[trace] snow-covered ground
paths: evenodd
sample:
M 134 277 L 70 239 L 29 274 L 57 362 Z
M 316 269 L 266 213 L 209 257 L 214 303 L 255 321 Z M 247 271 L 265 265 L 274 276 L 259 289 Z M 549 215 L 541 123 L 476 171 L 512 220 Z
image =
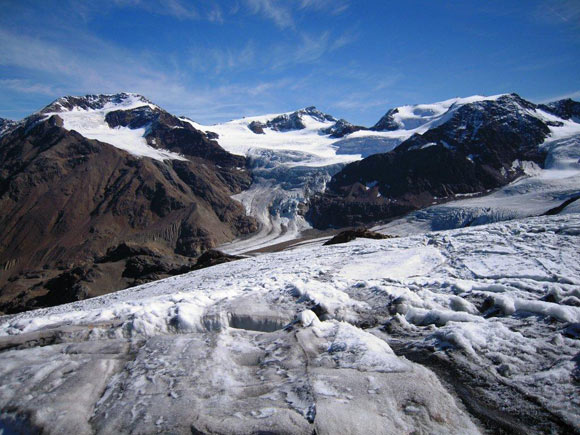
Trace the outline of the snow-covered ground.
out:
M 337 163 L 347 163 L 360 158 L 360 155 L 337 155 L 336 150 L 332 145 L 337 139 L 331 138 L 327 135 L 321 134 L 320 130 L 331 127 L 334 123 L 330 121 L 322 122 L 306 114 L 301 115 L 301 119 L 306 128 L 298 130 L 278 131 L 268 128 L 264 128 L 264 134 L 255 134 L 248 126 L 253 122 L 265 123 L 282 115 L 290 115 L 286 113 L 243 118 L 225 123 L 205 126 L 184 118 L 181 120 L 190 122 L 196 129 L 213 132 L 219 134 L 218 142 L 223 148 L 232 153 L 240 155 L 250 155 L 254 149 L 263 149 L 275 151 L 297 151 L 305 154 L 304 161 L 294 162 L 295 165 L 320 166 Z
M 314 244 L 279 253 L 243 259 L 77 303 L 0 318 L 0 427 L 25 427 L 57 433 L 167 432 L 244 433 L 271 431 L 293 433 L 478 433 L 485 425 L 525 433 L 569 433 L 580 430 L 579 354 L 580 350 L 580 214 L 568 213 L 385 240 L 359 240 L 343 245 L 324 246 Z

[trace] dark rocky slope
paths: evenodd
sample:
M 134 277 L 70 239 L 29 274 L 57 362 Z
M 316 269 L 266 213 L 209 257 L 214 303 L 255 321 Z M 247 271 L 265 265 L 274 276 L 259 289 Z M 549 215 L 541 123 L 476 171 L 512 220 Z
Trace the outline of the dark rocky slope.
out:
M 521 167 L 515 161 L 530 161 L 542 166 L 546 156 L 539 146 L 549 134 L 549 126 L 559 122 L 543 120 L 536 112 L 537 106 L 512 93 L 497 99 L 477 102 L 450 108 L 442 123 L 421 135 L 416 134 L 388 153 L 374 155 L 348 165 L 332 178 L 325 193 L 312 198 L 308 216 L 316 228 L 355 226 L 386 219 L 442 201 L 453 199 L 458 194 L 471 194 L 484 192 L 507 184 L 523 174 Z M 566 103 L 555 103 L 541 109 L 573 116 L 574 105 Z M 386 129 L 394 128 L 390 110 L 375 128 Z
M 394 236 L 387 235 L 372 231 L 368 229 L 364 228 L 356 228 L 354 229 L 342 231 L 327 241 L 322 245 L 326 246 L 347 243 L 354 240 L 358 238 L 364 238 L 380 240 L 381 239 L 386 239 L 394 237 Z
M 176 151 L 186 156 L 187 160 L 157 160 L 135 156 L 108 144 L 86 138 L 77 132 L 65 130 L 58 114 L 44 120 L 41 114 L 32 116 L 0 139 L 0 263 L 0 310 L 13 312 L 34 306 L 33 300 L 56 288 L 52 279 L 69 271 L 74 275 L 82 275 L 83 288 L 70 297 L 56 298 L 51 300 L 79 299 L 165 276 L 172 270 L 192 264 L 190 258 L 237 236 L 255 231 L 257 227 L 255 220 L 246 216 L 243 207 L 229 197 L 250 186 L 251 178 L 245 168 L 245 157 L 230 155 L 202 132 L 162 110 L 142 107 L 136 109 L 108 112 L 107 121 L 111 126 L 148 127 L 146 138 L 151 145 Z M 124 241 L 148 250 L 140 255 L 143 264 L 133 264 L 134 273 L 126 274 L 129 259 L 94 266 L 95 260 Z M 61 99 L 43 111 L 53 113 L 56 105 L 74 104 L 80 107 L 101 103 L 97 98 Z M 160 258 L 165 264 L 156 264 Z
M 15 127 L 17 123 L 14 121 L 8 119 L 0 118 L 0 136 L 6 133 L 10 130 Z
M 570 99 L 565 99 L 546 104 L 540 104 L 538 108 L 551 113 L 561 118 L 566 120 L 573 119 L 578 123 L 580 120 L 580 102 L 577 102 Z

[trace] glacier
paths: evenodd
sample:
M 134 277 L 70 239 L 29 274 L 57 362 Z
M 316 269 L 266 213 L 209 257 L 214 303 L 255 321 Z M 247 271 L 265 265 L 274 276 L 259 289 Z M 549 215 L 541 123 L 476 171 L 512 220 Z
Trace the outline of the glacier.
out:
M 59 433 L 163 432 L 182 433 L 253 433 L 259 431 L 291 433 L 481 433 L 489 430 L 528 433 L 569 433 L 580 429 L 579 369 L 580 335 L 580 213 L 566 213 L 382 240 L 358 239 L 347 244 L 323 246 L 318 242 L 277 253 L 247 258 L 84 301 L 0 318 L 0 410 L 0 427 Z
M 454 200 L 416 211 L 386 224 L 374 226 L 373 230 L 393 234 L 409 234 L 479 225 L 488 223 L 533 216 L 539 216 L 561 207 L 560 213 L 568 213 L 577 210 L 580 193 L 580 124 L 572 120 L 559 121 L 562 125 L 550 126 L 551 134 L 541 146 L 548 152 L 543 170 L 530 162 L 513 161 L 513 165 L 521 167 L 524 171 L 525 175 L 506 186 L 491 192 L 483 192 L 484 196 Z M 544 117 L 551 121 L 559 119 L 538 109 L 539 116 Z
M 334 138 L 325 133 L 335 120 L 311 116 L 307 109 L 291 113 L 245 118 L 211 126 L 204 126 L 190 121 L 197 129 L 217 133 L 220 145 L 230 152 L 246 155 L 255 177 L 250 189 L 234 197 L 244 204 L 247 212 L 261 222 L 261 230 L 252 236 L 222 245 L 220 249 L 231 254 L 252 253 L 277 244 L 295 242 L 312 236 L 304 233 L 312 227 L 303 215 L 311 195 L 325 190 L 326 184 L 344 165 L 376 153 L 384 153 L 392 150 L 415 134 L 422 134 L 449 121 L 458 109 L 466 105 L 489 100 L 495 101 L 506 94 L 487 97 L 479 96 L 451 99 L 438 103 L 403 106 L 392 109 L 382 118 L 389 120 L 381 127 L 382 119 L 374 128 L 355 131 L 341 138 Z M 580 125 L 575 118 L 563 119 L 538 107 L 520 109 L 550 126 L 550 134 L 541 146 L 548 154 L 543 170 L 530 162 L 514 160 L 513 167 L 522 169 L 525 175 L 514 182 L 494 192 L 490 191 L 463 197 L 437 199 L 437 204 L 374 228 L 380 232 L 403 235 L 428 231 L 457 228 L 543 214 L 580 195 Z M 262 134 L 257 134 L 248 127 L 254 122 L 265 124 L 281 116 L 297 115 L 306 128 L 287 131 L 278 131 L 265 127 Z M 567 207 L 578 207 L 572 203 Z

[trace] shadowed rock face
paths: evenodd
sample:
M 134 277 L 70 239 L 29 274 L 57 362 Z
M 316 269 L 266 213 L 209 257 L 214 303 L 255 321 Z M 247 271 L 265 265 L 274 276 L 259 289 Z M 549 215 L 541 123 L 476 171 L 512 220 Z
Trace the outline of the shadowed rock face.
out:
M 266 129 L 266 125 L 262 123 L 257 121 L 252 121 L 248 126 L 249 129 L 256 134 L 265 134 L 264 129 L 265 127 Z
M 148 128 L 145 137 L 149 145 L 156 148 L 161 148 L 176 152 L 188 157 L 199 157 L 211 161 L 220 166 L 233 167 L 245 167 L 245 157 L 230 154 L 226 151 L 214 140 L 209 138 L 207 134 L 196 129 L 188 122 L 182 120 L 161 109 L 144 106 L 128 110 L 118 110 L 107 113 L 105 120 L 111 128 L 120 127 L 127 127 L 131 129 Z
M 309 116 L 319 122 L 324 122 L 329 121 L 334 122 L 338 121 L 333 117 L 318 110 L 313 106 L 311 106 L 292 113 L 280 115 L 266 123 L 266 126 L 276 131 L 281 131 L 300 130 L 306 128 L 305 124 L 303 122 L 302 117 L 305 115 Z
M 391 131 L 396 130 L 400 127 L 394 119 L 394 115 L 400 111 L 396 108 L 390 110 L 370 129 L 377 131 Z
M 11 129 L 15 127 L 17 123 L 14 121 L 8 119 L 0 118 L 0 136 L 7 132 Z
M 312 198 L 308 217 L 317 228 L 363 225 L 367 223 L 400 215 L 412 210 L 424 207 L 442 199 L 451 199 L 458 194 L 482 192 L 505 185 L 523 174 L 522 170 L 513 164 L 514 160 L 531 161 L 542 166 L 546 155 L 539 147 L 549 133 L 549 124 L 528 113 L 537 107 L 514 94 L 501 97 L 495 101 L 483 101 L 464 105 L 453 112 L 447 121 L 421 135 L 416 134 L 388 153 L 374 155 L 348 165 L 332 178 L 325 193 Z
M 541 109 L 551 113 L 563 119 L 569 120 L 570 119 L 580 120 L 580 102 L 573 101 L 572 99 L 565 99 L 557 101 L 546 104 L 542 104 L 537 107 Z
M 229 197 L 248 187 L 251 182 L 250 174 L 245 170 L 245 157 L 230 155 L 202 132 L 162 110 L 141 107 L 133 110 L 110 112 L 107 121 L 113 126 L 126 126 L 138 128 L 148 125 L 146 139 L 160 148 L 170 149 L 187 156 L 188 160 L 171 160 L 161 161 L 137 157 L 103 142 L 88 139 L 76 132 L 63 129 L 61 119 L 56 115 L 44 120 L 36 114 L 0 139 L 0 259 L 3 272 L 0 278 L 0 306 L 17 312 L 30 298 L 40 296 L 48 289 L 45 285 L 49 280 L 64 271 L 88 264 L 122 242 L 129 242 L 144 249 L 154 249 L 170 263 L 180 266 L 188 264 L 188 257 L 194 257 L 219 244 L 257 229 L 255 220 L 246 216 L 243 207 Z M 83 297 L 124 288 L 133 283 L 121 277 L 124 265 L 113 271 L 102 265 L 101 274 L 81 292 Z M 99 98 L 81 103 L 87 105 L 104 104 Z M 103 278 L 109 271 L 115 278 Z M 30 271 L 38 271 L 30 280 Z
M 340 119 L 332 126 L 322 131 L 325 134 L 329 134 L 333 138 L 341 138 L 354 132 L 362 130 L 365 130 L 365 127 L 359 126 L 354 125 L 343 119 Z

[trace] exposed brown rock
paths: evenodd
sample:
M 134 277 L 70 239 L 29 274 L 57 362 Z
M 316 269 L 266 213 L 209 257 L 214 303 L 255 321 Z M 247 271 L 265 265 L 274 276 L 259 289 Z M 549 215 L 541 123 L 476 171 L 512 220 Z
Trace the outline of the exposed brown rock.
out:
M 340 244 L 349 242 L 357 238 L 380 239 L 386 239 L 395 237 L 396 236 L 386 235 L 369 230 L 365 228 L 356 228 L 358 229 L 346 230 L 341 232 L 326 242 L 325 241 L 324 246 L 329 245 Z
M 248 124 L 248 128 L 253 132 L 256 134 L 265 134 L 264 129 L 265 127 L 266 129 L 266 125 L 260 122 L 256 121 L 252 121 L 252 122 Z
M 257 224 L 231 196 L 250 186 L 251 177 L 245 166 L 245 157 L 230 155 L 215 142 L 190 126 L 171 129 L 174 118 L 160 112 L 152 114 L 159 118 L 150 133 L 161 147 L 175 150 L 187 156 L 187 161 L 175 160 L 159 161 L 134 156 L 108 144 L 86 138 L 76 132 L 62 129 L 62 120 L 56 115 L 44 120 L 35 116 L 0 138 L 0 266 L 0 304 L 12 312 L 28 307 L 28 301 L 35 299 L 36 306 L 90 296 L 127 287 L 130 283 L 121 275 L 126 266 L 111 262 L 100 264 L 101 272 L 95 271 L 95 283 L 89 285 L 88 293 L 67 285 L 62 287 L 74 292 L 40 299 L 49 289 L 41 284 L 47 279 L 79 267 L 93 267 L 93 260 L 108 256 L 123 256 L 123 243 L 150 259 L 163 257 L 169 268 L 163 266 L 157 272 L 160 277 L 170 270 L 189 264 L 187 257 L 197 257 L 203 252 L 238 236 L 257 230 Z M 137 113 L 117 116 L 117 122 L 144 122 Z M 29 278 L 26 273 L 41 269 L 45 277 Z M 115 277 L 107 277 L 105 271 Z
M 195 270 L 212 266 L 241 259 L 243 257 L 227 254 L 217 250 L 208 250 L 198 258 L 195 266 L 193 270 Z

